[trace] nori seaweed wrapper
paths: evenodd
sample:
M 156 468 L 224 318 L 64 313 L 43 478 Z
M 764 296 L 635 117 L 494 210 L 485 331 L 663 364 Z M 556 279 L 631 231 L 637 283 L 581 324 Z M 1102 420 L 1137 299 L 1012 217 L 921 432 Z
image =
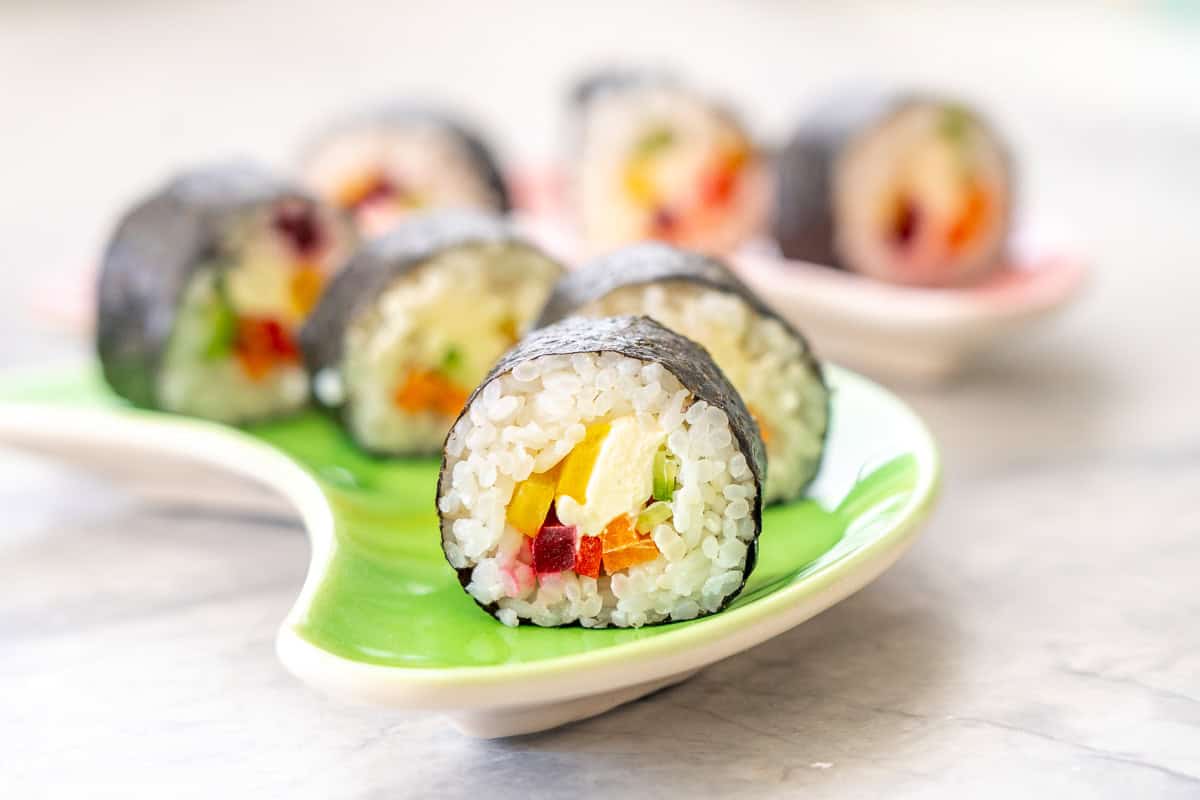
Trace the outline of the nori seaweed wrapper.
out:
M 821 364 L 803 334 L 788 321 L 766 304 L 721 261 L 713 257 L 663 244 L 650 242 L 630 246 L 605 255 L 566 275 L 558 282 L 540 313 L 536 327 L 541 327 L 565 318 L 620 288 L 670 282 L 675 282 L 708 288 L 737 296 L 758 314 L 777 321 L 789 335 L 800 342 L 803 355 L 809 369 L 824 388 L 828 409 L 829 393 Z M 820 437 L 824 439 L 827 429 L 820 432 Z
M 675 281 L 709 288 L 738 296 L 757 313 L 778 321 L 790 334 L 804 345 L 804 350 L 819 373 L 819 367 L 805 338 L 793 325 L 766 304 L 721 261 L 714 257 L 656 242 L 646 242 L 622 248 L 593 260 L 579 269 L 565 275 L 557 284 L 540 313 L 536 326 L 540 327 L 551 324 L 576 312 L 582 307 L 600 299 L 620 288 Z
M 608 68 L 589 73 L 577 81 L 572 88 L 569 101 L 580 110 L 593 100 L 606 92 L 648 86 L 678 87 L 680 83 L 676 76 L 663 70 L 626 68 Z
M 775 200 L 771 231 L 785 257 L 843 269 L 851 269 L 836 252 L 833 201 L 834 172 L 841 157 L 858 137 L 868 137 L 891 117 L 915 105 L 948 104 L 945 99 L 930 95 L 859 89 L 840 93 L 817 106 L 806 118 L 776 157 Z M 1001 144 L 989 125 L 974 112 L 963 109 L 978 124 L 989 132 L 997 146 Z M 1004 158 L 1010 173 L 1012 161 L 1006 152 Z M 958 103 L 948 103 L 961 109 Z
M 326 367 L 338 367 L 342 360 L 345 332 L 352 321 L 376 299 L 379 293 L 447 248 L 490 243 L 513 243 L 537 250 L 502 217 L 482 211 L 440 210 L 410 217 L 386 234 L 366 242 L 334 278 L 300 331 L 299 342 L 307 368 L 313 376 Z
M 315 204 L 319 201 L 298 186 L 254 164 L 245 162 L 231 162 L 185 172 L 168 181 L 167 185 L 140 202 L 121 219 L 103 257 L 98 284 L 96 346 L 105 378 L 115 391 L 139 407 L 157 407 L 156 385 L 161 359 L 173 329 L 183 292 L 198 269 L 222 257 L 222 239 L 238 221 L 265 205 L 292 198 Z
M 704 401 L 724 411 L 728 418 L 731 431 L 752 473 L 756 491 L 751 513 L 755 528 L 755 537 L 748 547 L 742 582 L 738 589 L 727 597 L 718 612 L 723 609 L 739 595 L 757 561 L 757 542 L 762 526 L 762 499 L 766 468 L 765 448 L 758 429 L 740 396 L 703 347 L 644 316 L 624 316 L 595 319 L 572 317 L 532 332 L 501 358 L 470 396 L 451 433 L 487 385 L 524 362 L 547 356 L 611 352 L 660 365 L 678 379 L 696 401 Z M 440 500 L 447 471 L 444 449 L 435 500 Z M 457 573 L 464 590 L 471 580 L 471 568 L 461 568 Z M 445 518 L 439 507 L 438 511 L 443 543 L 448 535 Z M 499 609 L 498 604 L 479 605 L 493 617 Z
M 375 129 L 386 131 L 390 127 L 400 127 L 420 123 L 429 124 L 442 129 L 459 143 L 497 201 L 496 211 L 507 214 L 512 208 L 511 195 L 496 156 L 478 131 L 449 112 L 416 104 L 393 103 L 348 115 L 326 127 L 304 150 L 305 155 L 311 154 L 327 140 L 352 132 Z

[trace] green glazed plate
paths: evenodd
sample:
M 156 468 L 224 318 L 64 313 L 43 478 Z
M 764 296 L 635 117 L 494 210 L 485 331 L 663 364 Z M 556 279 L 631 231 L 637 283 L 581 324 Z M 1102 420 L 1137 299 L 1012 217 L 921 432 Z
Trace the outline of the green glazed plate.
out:
M 825 460 L 808 499 L 765 511 L 759 562 L 744 591 L 728 609 L 708 618 L 634 630 L 507 628 L 479 609 L 465 593 L 442 556 L 433 496 L 438 466 L 436 460 L 381 460 L 360 453 L 328 418 L 314 411 L 283 421 L 238 428 L 129 408 L 106 389 L 93 367 L 0 377 L 0 442 L 82 454 L 105 448 L 182 456 L 248 476 L 278 490 L 299 510 L 312 541 L 311 567 L 297 602 L 281 628 L 276 646 L 284 664 L 304 681 L 335 695 L 391 706 L 442 711 L 467 734 L 491 736 L 530 732 L 591 715 L 680 680 L 704 666 L 785 631 L 856 591 L 891 565 L 908 546 L 935 498 L 939 468 L 936 448 L 927 430 L 910 410 L 886 390 L 846 370 L 829 368 L 834 410 Z

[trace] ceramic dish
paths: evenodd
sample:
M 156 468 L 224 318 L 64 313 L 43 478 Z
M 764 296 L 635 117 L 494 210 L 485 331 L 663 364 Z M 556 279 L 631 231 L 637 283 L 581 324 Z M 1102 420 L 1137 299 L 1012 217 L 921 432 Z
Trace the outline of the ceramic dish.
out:
M 818 265 L 791 261 L 751 248 L 733 259 L 742 277 L 812 339 L 815 348 L 823 357 L 850 364 L 874 374 L 921 382 L 941 381 L 962 370 L 976 354 L 1066 307 L 1083 289 L 1087 271 L 1080 261 L 1036 249 L 1014 258 L 977 285 L 948 289 L 916 288 L 889 284 Z
M 981 352 L 1062 311 L 1082 293 L 1087 281 L 1087 265 L 1073 255 L 1079 248 L 1068 226 L 1051 219 L 1020 224 L 1013 237 L 1009 260 L 980 283 L 963 287 L 939 289 L 915 288 L 886 283 L 841 270 L 782 258 L 773 242 L 750 241 L 729 259 L 745 280 L 771 304 L 809 337 L 820 356 L 876 375 L 917 383 L 939 382 L 960 372 Z M 514 178 L 520 206 L 528 212 L 520 219 L 526 230 L 541 246 L 572 264 L 584 251 L 569 219 L 566 178 L 559 170 L 542 168 L 521 170 Z
M 361 455 L 329 420 L 314 411 L 289 420 L 237 429 L 125 407 L 106 390 L 92 368 L 0 378 L 0 442 L 94 460 L 97 451 L 137 452 L 143 458 L 159 453 L 210 464 L 259 481 L 280 492 L 297 509 L 312 540 L 312 557 L 307 579 L 277 638 L 278 654 L 287 668 L 307 683 L 336 696 L 398 708 L 441 711 L 465 734 L 490 737 L 532 732 L 590 716 L 684 679 L 705 666 L 786 631 L 861 588 L 890 566 L 909 545 L 932 504 L 938 483 L 938 455 L 928 431 L 909 409 L 884 389 L 846 370 L 829 368 L 834 410 L 826 459 L 809 498 L 765 513 L 759 563 L 741 597 L 721 614 L 688 622 L 633 630 L 506 628 L 477 608 L 442 557 L 432 499 L 438 464 L 433 460 L 383 461 Z

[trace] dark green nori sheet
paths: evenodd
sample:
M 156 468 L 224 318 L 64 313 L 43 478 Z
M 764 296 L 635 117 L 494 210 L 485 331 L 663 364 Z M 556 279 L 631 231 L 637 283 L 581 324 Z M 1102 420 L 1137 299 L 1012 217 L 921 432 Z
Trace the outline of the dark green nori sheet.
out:
M 486 243 L 512 243 L 535 249 L 501 216 L 482 211 L 443 210 L 417 215 L 405 220 L 393 230 L 364 244 L 339 273 L 335 276 L 301 330 L 299 340 L 306 364 L 311 374 L 341 362 L 346 329 L 352 321 L 388 286 L 447 248 Z
M 496 211 L 506 213 L 512 209 L 511 194 L 495 154 L 478 131 L 448 111 L 417 104 L 391 103 L 347 115 L 324 128 L 305 148 L 304 154 L 308 155 L 318 149 L 326 142 L 349 132 L 360 130 L 399 128 L 415 124 L 428 124 L 442 129 L 462 146 L 477 172 L 494 195 L 497 202 Z
M 179 175 L 128 211 L 118 224 L 103 257 L 97 290 L 96 345 L 105 378 L 117 393 L 142 407 L 157 407 L 156 384 L 161 358 L 174 325 L 182 294 L 197 269 L 220 258 L 223 237 L 238 220 L 264 206 L 290 197 L 316 203 L 315 199 L 296 185 L 254 164 L 245 162 L 232 162 L 195 169 Z
M 618 288 L 677 282 L 705 287 L 738 296 L 758 314 L 777 320 L 792 337 L 799 341 L 809 371 L 822 386 L 828 406 L 829 394 L 821 365 L 803 334 L 771 308 L 721 261 L 713 257 L 660 243 L 644 243 L 626 247 L 596 259 L 581 268 L 567 274 L 558 282 L 543 308 L 537 323 L 538 327 L 553 323 L 606 296 Z M 828 414 L 826 428 L 818 433 L 823 440 L 827 432 Z M 819 458 L 812 471 L 814 476 L 820 462 Z M 775 502 L 785 501 L 792 498 L 784 497 Z
M 462 414 L 466 414 L 485 386 L 521 363 L 548 356 L 611 352 L 660 365 L 677 378 L 696 400 L 702 400 L 726 412 L 739 449 L 746 458 L 757 490 L 752 510 L 756 538 L 749 543 L 742 585 L 724 601 L 722 609 L 740 593 L 757 560 L 757 540 L 762 524 L 762 493 L 766 470 L 765 449 L 757 427 L 738 393 L 705 350 L 694 342 L 666 328 L 648 317 L 625 316 L 594 319 L 572 317 L 532 332 L 505 355 L 470 396 Z M 440 500 L 447 470 L 444 450 L 436 496 Z M 458 569 L 459 581 L 465 589 L 471 579 L 471 568 Z M 448 536 L 446 521 L 439 508 L 443 540 Z M 499 607 L 479 605 L 494 616 Z
M 844 269 L 852 269 L 837 253 L 832 191 L 835 167 L 842 155 L 856 138 L 868 136 L 892 116 L 914 105 L 960 105 L 935 96 L 864 89 L 852 89 L 825 100 L 809 113 L 776 157 L 775 199 L 771 230 L 783 254 L 789 258 Z M 991 129 L 974 111 L 967 111 L 974 121 L 990 133 Z M 1011 171 L 1011 157 L 1004 157 Z M 1002 147 L 996 136 L 991 137 Z

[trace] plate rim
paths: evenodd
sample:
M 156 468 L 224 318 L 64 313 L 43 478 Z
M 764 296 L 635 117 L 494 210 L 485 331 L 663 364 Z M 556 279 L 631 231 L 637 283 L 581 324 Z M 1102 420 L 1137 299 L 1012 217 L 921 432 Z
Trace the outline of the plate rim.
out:
M 998 272 L 998 277 L 1013 276 L 1013 281 L 951 287 L 927 287 L 892 284 L 831 267 L 753 251 L 738 252 L 730 258 L 737 272 L 755 287 L 770 284 L 776 294 L 783 292 L 787 302 L 810 309 L 828 309 L 845 319 L 865 320 L 878 330 L 902 328 L 917 333 L 983 325 L 1016 324 L 1031 321 L 1056 312 L 1073 303 L 1089 285 L 1090 273 L 1086 259 L 1050 250 L 1012 259 Z
M 694 624 L 660 635 L 595 650 L 520 663 L 478 666 L 409 667 L 357 661 L 322 648 L 302 637 L 296 630 L 332 562 L 337 542 L 332 509 L 315 477 L 283 451 L 240 430 L 212 422 L 126 408 L 71 407 L 0 400 L 7 412 L 0 418 L 0 442 L 53 441 L 131 447 L 189 458 L 267 486 L 281 495 L 299 514 L 311 548 L 305 579 L 275 637 L 276 654 L 286 669 L 302 681 L 330 694 L 361 701 L 411 709 L 458 710 L 546 704 L 636 685 L 703 667 L 779 635 L 847 597 L 879 576 L 909 548 L 935 503 L 941 483 L 941 464 L 936 442 L 924 422 L 908 404 L 882 386 L 846 368 L 826 364 L 833 386 L 872 394 L 904 415 L 915 439 L 911 449 L 918 466 L 914 488 L 885 531 L 811 575 L 745 605 L 723 611 Z M 0 387 L 62 371 L 62 367 L 0 371 Z

